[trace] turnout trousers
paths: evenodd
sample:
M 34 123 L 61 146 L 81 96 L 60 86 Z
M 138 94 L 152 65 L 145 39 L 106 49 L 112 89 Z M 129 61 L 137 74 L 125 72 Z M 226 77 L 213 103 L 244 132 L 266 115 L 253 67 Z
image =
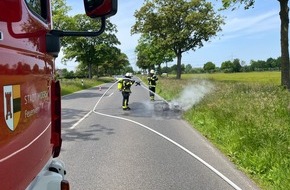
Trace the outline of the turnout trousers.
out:
M 149 90 L 151 90 L 149 92 L 150 100 L 154 100 L 155 90 L 155 86 L 149 86 Z
M 122 92 L 123 98 L 123 99 L 122 105 L 123 109 L 129 108 L 128 107 L 129 100 L 130 92 L 123 92 L 125 91 Z

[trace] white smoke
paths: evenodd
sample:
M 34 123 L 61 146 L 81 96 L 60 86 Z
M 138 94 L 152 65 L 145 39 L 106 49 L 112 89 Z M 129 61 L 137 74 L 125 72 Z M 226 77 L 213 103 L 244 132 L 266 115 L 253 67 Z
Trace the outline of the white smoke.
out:
M 196 81 L 193 81 L 193 84 L 191 84 L 185 87 L 181 93 L 179 98 L 172 100 L 171 103 L 173 107 L 179 106 L 181 109 L 185 111 L 189 109 L 194 105 L 201 101 L 204 96 L 212 91 L 214 87 L 213 84 L 208 81 L 204 80 L 200 80 Z

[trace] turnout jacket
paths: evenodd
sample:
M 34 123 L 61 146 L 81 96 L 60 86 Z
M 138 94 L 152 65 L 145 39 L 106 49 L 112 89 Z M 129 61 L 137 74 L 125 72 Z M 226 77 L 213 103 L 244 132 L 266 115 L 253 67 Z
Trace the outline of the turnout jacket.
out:
M 124 79 L 120 79 L 118 82 L 118 89 L 123 92 L 126 92 L 131 93 L 131 87 L 135 82 L 135 81 L 129 78 L 122 78 Z
M 159 78 L 155 75 L 151 75 L 153 76 L 149 76 L 148 79 L 148 83 L 149 87 L 155 87 L 156 86 L 156 82 L 158 79 Z

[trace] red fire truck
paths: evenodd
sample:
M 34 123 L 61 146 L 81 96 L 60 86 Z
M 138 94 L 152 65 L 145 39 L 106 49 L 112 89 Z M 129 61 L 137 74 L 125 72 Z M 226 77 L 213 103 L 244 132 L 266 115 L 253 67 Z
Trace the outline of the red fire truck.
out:
M 99 30 L 95 32 L 77 31 L 69 31 L 53 30 L 52 25 L 51 4 L 50 0 L 1 0 L 0 3 L 0 190 L 22 190 L 26 189 L 57 190 L 69 190 L 69 182 L 64 177 L 66 172 L 62 161 L 56 159 L 60 153 L 62 141 L 61 136 L 61 101 L 60 84 L 55 78 L 55 60 L 60 50 L 60 38 L 63 36 L 98 36 L 104 31 L 106 18 L 113 15 L 117 12 L 117 0 L 84 0 L 84 6 L 87 15 L 92 18 L 100 18 L 102 25 Z

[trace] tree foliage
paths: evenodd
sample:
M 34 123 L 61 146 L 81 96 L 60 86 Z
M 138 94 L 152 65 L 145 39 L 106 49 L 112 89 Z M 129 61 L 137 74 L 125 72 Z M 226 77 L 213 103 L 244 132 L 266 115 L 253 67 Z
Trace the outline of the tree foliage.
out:
M 224 8 L 228 8 L 232 7 L 233 11 L 234 10 L 236 5 L 239 4 L 243 4 L 245 9 L 247 9 L 253 6 L 255 2 L 255 0 L 222 0 L 222 1 Z
M 138 39 L 138 44 L 135 50 L 137 54 L 137 63 L 136 63 L 139 68 L 146 69 L 151 69 L 156 67 L 160 68 L 160 65 L 165 62 L 169 62 L 173 61 L 174 54 L 175 53 L 169 50 L 163 49 L 159 46 L 159 45 L 155 43 L 147 36 L 143 34 L 139 40 Z
M 94 37 L 63 37 L 61 42 L 62 44 L 62 49 L 64 53 L 64 57 L 62 58 L 62 62 L 66 62 L 70 60 L 74 60 L 79 63 L 77 72 L 79 76 L 87 76 L 90 78 L 94 75 L 108 74 L 110 75 L 123 69 L 129 65 L 128 57 L 120 51 L 116 46 L 120 44 L 120 43 L 115 34 L 117 33 L 116 25 L 112 24 L 109 19 L 106 22 L 106 28 L 104 32 L 100 36 Z M 67 7 L 65 0 L 53 0 L 52 5 L 53 19 L 54 29 L 60 30 L 83 31 L 98 31 L 101 25 L 100 20 L 92 19 L 83 14 L 80 14 L 72 16 L 68 16 L 68 11 L 72 9 L 68 5 Z
M 193 69 L 192 66 L 193 65 L 187 64 L 185 67 L 185 73 L 191 73 L 192 69 Z
M 72 26 L 74 26 L 73 20 L 72 17 L 68 16 L 68 13 L 71 9 L 71 7 L 66 5 L 66 1 L 64 0 L 52 0 L 52 7 L 53 25 L 53 29 L 56 30 L 73 30 Z M 65 40 L 68 38 L 61 38 L 61 43 L 64 47 L 65 46 L 67 41 Z
M 63 52 L 64 50 L 64 58 L 63 56 L 64 61 L 72 60 L 74 59 L 81 64 L 86 66 L 82 68 L 86 68 L 88 72 L 88 77 L 91 78 L 94 74 L 99 75 L 98 70 L 101 65 L 109 61 L 109 60 L 113 62 L 117 60 L 117 54 L 120 55 L 120 51 L 116 50 L 116 45 L 120 44 L 115 34 L 117 30 L 116 31 L 116 26 L 112 24 L 109 20 L 107 20 L 106 29 L 104 33 L 97 37 L 88 37 L 68 38 L 67 43 L 64 47 Z M 74 25 L 73 30 L 88 31 L 94 30 L 98 30 L 101 24 L 101 23 L 95 20 L 88 18 L 86 15 L 80 14 L 73 16 Z
M 72 23 L 72 21 L 70 17 L 69 18 L 68 13 L 71 9 L 71 7 L 66 5 L 66 1 L 64 0 L 52 0 L 52 6 L 53 24 L 53 28 L 57 30 L 68 30 L 70 27 Z
M 216 67 L 214 63 L 212 62 L 206 62 L 208 63 L 204 64 L 203 68 L 205 72 L 209 72 L 210 73 L 214 72 L 214 71 Z
M 232 62 L 228 60 L 229 61 L 226 61 L 222 62 L 221 66 L 221 70 L 227 73 L 229 72 L 233 72 L 233 68 L 234 66 Z
M 141 8 L 141 9 L 135 12 L 136 22 L 131 30 L 132 34 L 140 33 L 149 36 L 153 43 L 158 45 L 161 49 L 163 49 L 174 52 L 177 59 L 177 78 L 180 79 L 181 75 L 181 63 L 182 53 L 202 47 L 204 42 L 217 35 L 217 32 L 221 30 L 221 24 L 223 24 L 223 18 L 215 12 L 211 3 L 204 0 L 198 0 L 200 1 L 192 0 L 188 1 L 184 0 L 146 0 Z
M 233 71 L 236 72 L 240 72 L 242 67 L 239 59 L 234 59 L 233 64 Z

